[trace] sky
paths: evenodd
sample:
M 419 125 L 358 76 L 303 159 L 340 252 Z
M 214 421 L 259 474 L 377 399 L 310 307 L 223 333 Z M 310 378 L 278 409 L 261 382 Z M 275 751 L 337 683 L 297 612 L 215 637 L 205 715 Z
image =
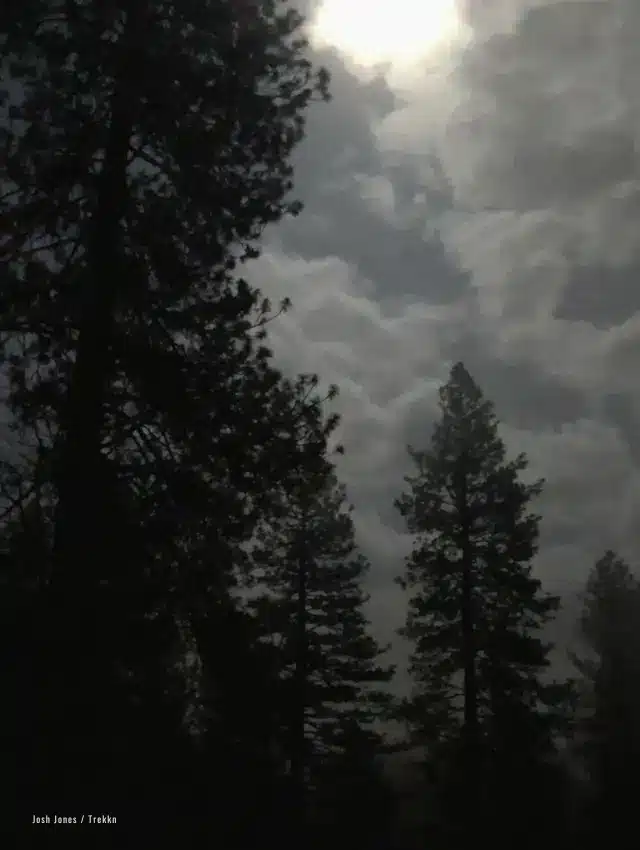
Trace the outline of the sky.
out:
M 262 257 L 247 268 L 247 279 L 273 300 L 289 295 L 294 308 L 271 325 L 271 342 L 278 364 L 288 372 L 312 371 L 341 389 L 333 408 L 342 415 L 339 437 L 346 450 L 337 467 L 353 504 L 359 544 L 372 563 L 370 613 L 378 637 L 395 642 L 391 660 L 403 661 L 405 649 L 393 634 L 404 618 L 403 593 L 393 584 L 412 542 L 392 504 L 411 468 L 405 446 L 427 447 L 437 412 L 437 392 L 455 361 L 461 359 L 495 406 L 509 454 L 528 453 L 531 478 L 546 478 L 545 492 L 534 507 L 543 517 L 535 571 L 549 591 L 562 593 L 566 609 L 551 631 L 563 648 L 572 639 L 579 592 L 594 561 L 609 547 L 637 563 L 640 545 L 635 529 L 640 509 L 640 286 L 640 187 L 637 146 L 640 135 L 640 4 L 635 0 L 422 0 L 324 0 L 297 0 L 314 24 L 312 57 L 331 71 L 333 102 L 311 107 L 306 139 L 295 155 L 296 194 L 306 205 L 301 216 L 268 230 Z

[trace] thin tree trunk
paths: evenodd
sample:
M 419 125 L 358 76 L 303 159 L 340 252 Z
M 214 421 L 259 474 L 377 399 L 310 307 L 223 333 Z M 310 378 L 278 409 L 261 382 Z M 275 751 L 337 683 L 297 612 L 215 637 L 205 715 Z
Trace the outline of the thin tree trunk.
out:
M 308 667 L 307 593 L 308 565 L 306 551 L 306 546 L 303 541 L 299 548 L 298 559 L 298 600 L 296 622 L 296 652 L 291 761 L 291 776 L 293 784 L 294 805 L 293 812 L 294 838 L 300 847 L 307 843 L 306 824 L 308 749 L 306 734 L 307 685 Z
M 475 636 L 472 606 L 473 585 L 470 567 L 463 565 L 462 592 L 462 620 L 464 667 L 464 724 L 467 741 L 475 750 L 478 740 L 478 717 Z
M 478 828 L 480 785 L 480 751 L 478 705 L 478 692 L 476 656 L 474 597 L 474 568 L 470 534 L 470 524 L 464 455 L 462 461 L 463 474 L 461 482 L 460 499 L 462 534 L 462 576 L 461 599 L 462 652 L 464 700 L 463 713 L 463 783 L 465 796 L 464 805 L 466 811 L 465 822 L 465 831 L 472 835 Z
M 462 652 L 464 680 L 464 723 L 465 741 L 469 754 L 477 754 L 479 740 L 478 707 L 478 695 L 476 661 L 475 628 L 473 599 L 474 593 L 473 556 L 470 538 L 470 522 L 468 514 L 466 476 L 462 476 L 460 505 L 462 540 L 462 577 L 461 600 Z

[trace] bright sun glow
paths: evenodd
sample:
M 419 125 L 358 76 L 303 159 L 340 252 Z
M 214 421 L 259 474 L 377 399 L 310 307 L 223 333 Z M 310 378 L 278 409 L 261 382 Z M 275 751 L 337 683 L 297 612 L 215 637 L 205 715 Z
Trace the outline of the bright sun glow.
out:
M 457 8 L 457 0 L 324 0 L 314 24 L 314 36 L 319 42 L 331 45 L 350 56 L 359 64 L 370 65 L 386 61 L 396 64 L 405 65 L 417 62 L 450 43 L 460 31 L 461 23 Z

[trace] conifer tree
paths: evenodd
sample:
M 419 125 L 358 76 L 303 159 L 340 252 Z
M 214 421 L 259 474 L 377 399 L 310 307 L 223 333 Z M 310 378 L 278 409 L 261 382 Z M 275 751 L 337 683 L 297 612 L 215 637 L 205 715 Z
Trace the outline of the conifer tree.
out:
M 318 783 L 323 766 L 344 751 L 344 722 L 354 724 L 365 733 L 385 711 L 390 698 L 379 686 L 389 681 L 394 671 L 378 661 L 384 650 L 371 635 L 364 608 L 368 598 L 362 586 L 370 566 L 356 548 L 351 508 L 346 504 L 344 488 L 338 483 L 331 465 L 321 454 L 314 475 L 308 475 L 308 468 L 301 468 L 297 486 L 283 496 L 279 517 L 262 525 L 251 554 L 255 587 L 250 606 L 263 630 L 265 640 L 277 648 L 280 665 L 283 745 L 288 758 L 298 817 L 309 816 L 309 796 Z M 326 434 L 316 446 L 322 447 Z
M 268 517 L 279 502 L 269 488 L 288 492 L 290 469 L 296 469 L 296 479 L 323 464 L 321 443 L 309 443 L 307 422 L 315 417 L 323 399 L 313 394 L 318 379 L 303 376 L 293 383 L 279 379 L 276 370 L 265 370 L 262 384 L 255 378 L 245 399 L 242 384 L 236 383 L 236 417 L 246 410 L 245 441 L 253 430 L 257 440 L 244 443 L 241 434 L 227 430 L 224 455 L 215 455 L 216 441 L 191 469 L 182 469 L 179 455 L 148 459 L 142 452 L 116 453 L 114 461 L 127 468 L 135 497 L 131 502 L 138 534 L 153 561 L 142 574 L 148 582 L 143 599 L 153 615 L 151 627 L 138 613 L 137 630 L 133 576 L 128 577 L 126 607 L 115 613 L 130 620 L 123 646 L 115 644 L 112 633 L 104 649 L 122 662 L 129 675 L 129 693 L 111 687 L 110 701 L 104 705 L 103 745 L 113 751 L 99 764 L 103 783 L 118 786 L 121 799 L 129 783 L 150 790 L 146 809 L 138 793 L 136 801 L 137 822 L 159 793 L 169 794 L 173 810 L 182 800 L 183 812 L 174 816 L 174 824 L 187 821 L 202 830 L 210 822 L 202 812 L 217 816 L 214 836 L 228 835 L 229 846 L 243 846 L 265 826 L 257 817 L 247 818 L 247 773 L 254 777 L 256 801 L 264 800 L 263 817 L 273 818 L 283 797 L 274 794 L 282 769 L 268 747 L 278 743 L 276 689 L 269 682 L 269 656 L 250 646 L 256 629 L 243 629 L 233 612 L 230 591 L 246 566 L 241 547 L 259 517 Z M 184 680 L 173 676 L 172 692 L 163 691 L 172 683 L 166 668 L 171 655 L 182 657 L 188 651 L 199 660 L 200 685 L 207 697 L 200 745 L 189 768 L 190 785 L 169 785 L 185 756 L 178 750 L 170 760 L 166 752 L 181 738 L 187 750 L 190 744 L 184 737 L 183 718 L 189 707 Z M 39 535 L 51 537 L 50 511 L 42 518 L 46 497 L 30 502 L 23 521 L 5 529 L 14 571 L 34 570 L 30 555 Z M 134 700 L 144 706 L 134 748 L 130 743 L 131 719 L 122 710 Z M 227 392 L 223 385 L 214 396 L 203 395 L 200 413 L 220 417 L 219 401 Z M 29 712 L 24 713 L 35 764 L 44 750 Z M 152 782 L 134 779 L 133 763 L 152 773 Z M 160 723 L 171 692 L 175 704 L 173 718 Z M 22 678 L 21 699 L 34 690 L 28 676 Z M 153 767 L 156 758 L 168 768 L 160 788 L 161 771 Z M 214 474 L 224 464 L 230 472 L 222 482 Z M 113 748 L 114 734 L 124 742 L 125 752 Z M 158 657 L 161 626 L 165 633 L 163 654 Z M 228 658 L 223 666 L 217 657 L 223 645 Z M 197 770 L 205 780 L 198 788 L 193 784 Z M 125 763 L 128 771 L 125 781 L 117 775 Z M 224 777 L 225 797 L 215 791 Z M 143 754 L 141 744 L 147 740 L 149 750 Z M 46 545 L 40 550 L 46 561 Z
M 405 715 L 420 742 L 426 745 L 434 762 L 445 749 L 450 770 L 463 786 L 440 781 L 453 795 L 454 808 L 463 801 L 465 816 L 456 820 L 472 831 L 481 829 L 481 818 L 491 819 L 491 808 L 500 800 L 504 828 L 511 811 L 506 801 L 517 777 L 526 778 L 534 760 L 551 749 L 551 730 L 560 713 L 555 711 L 566 696 L 565 689 L 543 681 L 550 647 L 540 639 L 539 630 L 557 608 L 559 599 L 541 592 L 540 582 L 531 575 L 531 561 L 536 552 L 539 518 L 529 512 L 529 501 L 540 492 L 541 482 L 525 483 L 519 479 L 527 464 L 524 454 L 509 462 L 493 409 L 462 364 L 457 362 L 440 393 L 440 417 L 427 450 L 409 450 L 418 473 L 406 479 L 410 489 L 396 503 L 416 541 L 399 584 L 410 592 L 406 627 L 400 632 L 414 644 L 409 665 L 415 691 L 405 706 Z M 459 751 L 460 766 L 451 768 L 451 753 Z
M 154 743 L 172 733 L 181 739 L 184 695 L 172 687 L 171 660 L 181 650 L 184 621 L 206 606 L 214 588 L 223 596 L 233 557 L 276 479 L 287 476 L 287 448 L 296 443 L 296 401 L 269 364 L 269 351 L 256 345 L 253 324 L 263 321 L 258 295 L 234 275 L 238 263 L 255 256 L 263 227 L 300 209 L 288 196 L 291 185 L 290 153 L 304 133 L 304 108 L 313 97 L 326 97 L 327 79 L 306 60 L 301 17 L 283 2 L 104 2 L 33 0 L 1 6 L 0 34 L 9 86 L 0 103 L 0 143 L 3 153 L 0 332 L 9 367 L 10 399 L 19 438 L 31 456 L 3 479 L 12 504 L 38 517 L 48 553 L 36 567 L 38 592 L 24 597 L 21 646 L 33 675 L 23 681 L 32 711 L 22 737 L 23 798 L 28 811 L 60 804 L 107 806 L 107 790 L 128 800 L 127 785 L 151 790 L 134 768 L 154 774 Z M 145 712 L 130 707 L 159 701 L 168 709 L 167 726 L 154 737 Z M 49 481 L 34 507 L 32 488 L 41 477 Z
M 608 833 L 613 822 L 623 830 L 633 828 L 635 795 L 628 779 L 640 766 L 640 585 L 628 564 L 610 549 L 596 562 L 587 580 L 580 623 L 580 631 L 588 654 L 573 659 L 582 677 L 582 695 L 577 732 L 581 751 L 590 784 L 591 806 L 584 819 L 601 841 Z
M 246 316 L 247 289 L 234 295 L 229 276 L 238 261 L 256 255 L 256 241 L 265 225 L 298 208 L 286 198 L 291 187 L 289 155 L 303 134 L 303 110 L 314 94 L 326 94 L 326 76 L 315 78 L 299 34 L 302 18 L 282 2 L 211 2 L 164 3 L 148 0 L 135 4 L 37 0 L 3 9 L 0 24 L 13 92 L 3 131 L 7 182 L 3 189 L 3 328 L 30 335 L 28 367 L 36 358 L 55 372 L 63 387 L 58 387 L 57 485 L 58 493 L 55 545 L 59 573 L 69 572 L 71 585 L 84 579 L 79 563 L 96 560 L 111 536 L 101 520 L 105 509 L 95 493 L 109 490 L 102 463 L 107 386 L 118 374 L 123 322 L 143 324 L 127 358 L 143 361 L 150 326 L 167 330 L 173 338 L 192 329 L 208 325 L 226 308 L 232 318 Z M 162 370 L 158 351 L 151 349 L 155 368 Z

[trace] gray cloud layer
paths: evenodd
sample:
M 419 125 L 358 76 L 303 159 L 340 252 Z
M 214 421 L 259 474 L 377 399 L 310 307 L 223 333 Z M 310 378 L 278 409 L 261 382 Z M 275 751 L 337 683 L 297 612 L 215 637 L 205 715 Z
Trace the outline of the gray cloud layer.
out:
M 635 0 L 517 0 L 476 3 L 467 0 L 472 39 L 439 68 L 418 69 L 402 91 L 394 91 L 392 76 L 368 76 L 328 50 L 318 56 L 334 73 L 334 103 L 315 108 L 298 161 L 298 189 L 307 205 L 302 217 L 271 232 L 266 254 L 250 268 L 251 277 L 269 296 L 291 295 L 295 309 L 274 325 L 272 337 L 277 356 L 287 369 L 310 369 L 341 386 L 342 439 L 347 451 L 340 470 L 356 506 L 360 541 L 374 563 L 372 611 L 381 634 L 388 638 L 402 617 L 401 600 L 391 581 L 410 542 L 390 507 L 407 468 L 404 443 L 427 444 L 434 417 L 437 391 L 452 361 L 461 357 L 496 405 L 511 452 L 528 451 L 532 474 L 548 481 L 539 509 L 545 519 L 537 569 L 549 587 L 571 596 L 602 549 L 612 546 L 631 559 L 640 556 L 635 530 L 640 503 L 640 398 L 636 385 L 640 364 L 640 248 L 640 188 L 637 147 L 640 136 L 640 49 L 640 4 Z M 564 637 L 571 631 L 566 619 L 557 629 Z

